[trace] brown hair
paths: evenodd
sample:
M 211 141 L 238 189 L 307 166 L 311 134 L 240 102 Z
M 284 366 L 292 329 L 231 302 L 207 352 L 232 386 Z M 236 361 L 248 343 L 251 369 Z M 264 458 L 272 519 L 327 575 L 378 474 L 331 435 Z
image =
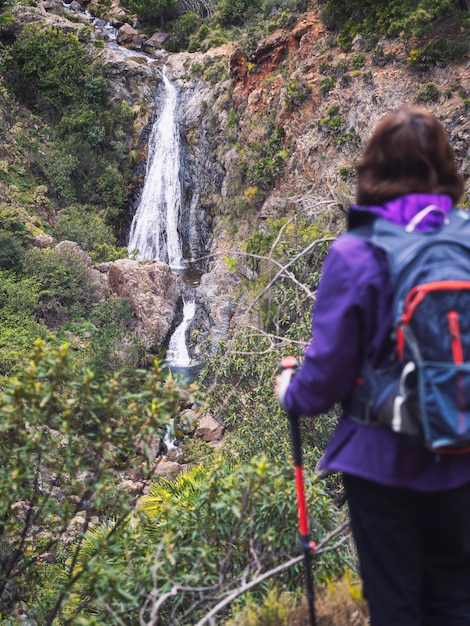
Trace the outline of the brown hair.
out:
M 429 112 L 423 109 L 409 106 L 401 108 L 394 112 L 387 114 L 378 124 L 365 149 L 361 160 L 357 167 L 357 182 L 356 200 L 359 205 L 367 206 L 374 205 L 411 193 L 436 193 L 450 195 L 455 203 L 459 200 L 463 193 L 463 181 L 457 170 L 452 149 L 446 131 L 440 122 Z

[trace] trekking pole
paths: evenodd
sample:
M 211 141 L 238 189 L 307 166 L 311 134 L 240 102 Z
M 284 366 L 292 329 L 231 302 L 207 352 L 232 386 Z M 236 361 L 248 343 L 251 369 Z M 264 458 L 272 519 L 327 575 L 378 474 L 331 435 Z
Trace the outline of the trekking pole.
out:
M 294 463 L 296 489 L 297 497 L 299 531 L 300 543 L 304 556 L 304 560 L 306 583 L 306 593 L 311 626 L 315 626 L 316 622 L 314 600 L 314 589 L 312 569 L 312 554 L 316 547 L 314 542 L 309 539 L 309 529 L 304 481 L 303 476 L 302 452 L 299 419 L 298 415 L 287 413 L 289 420 Z M 280 367 L 282 371 L 281 376 L 281 380 L 284 376 L 289 381 L 298 366 L 297 360 L 293 357 L 285 357 L 281 360 Z

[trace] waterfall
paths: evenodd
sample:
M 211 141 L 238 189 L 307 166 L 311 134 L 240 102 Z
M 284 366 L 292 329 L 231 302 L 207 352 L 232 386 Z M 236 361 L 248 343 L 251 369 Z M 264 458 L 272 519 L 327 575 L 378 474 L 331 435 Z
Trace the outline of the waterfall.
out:
M 173 334 L 170 340 L 167 352 L 167 362 L 170 367 L 188 367 L 191 365 L 191 361 L 186 344 L 186 332 L 195 314 L 196 305 L 195 301 L 184 302 L 183 311 L 183 319 Z
M 141 199 L 131 225 L 128 248 L 130 254 L 139 260 L 156 260 L 167 262 L 173 269 L 183 268 L 182 251 L 178 229 L 182 199 L 182 192 L 180 178 L 180 137 L 176 116 L 177 110 L 177 90 L 168 77 L 165 67 L 162 73 L 164 89 L 162 109 L 154 124 L 149 138 L 147 168 Z
M 165 66 L 162 73 L 163 92 L 161 110 L 154 123 L 149 137 L 148 154 L 145 179 L 140 201 L 131 225 L 128 248 L 129 254 L 139 260 L 155 260 L 168 263 L 173 270 L 184 269 L 180 227 L 183 198 L 180 171 L 182 164 L 179 127 L 177 122 L 178 104 L 177 90 L 170 80 Z M 188 286 L 183 301 L 183 319 L 170 339 L 166 359 L 167 364 L 171 370 L 183 372 L 193 367 L 186 343 L 186 335 L 190 324 L 195 315 L 196 303 Z M 197 207 L 192 204 L 189 210 L 194 213 Z M 193 250 L 194 246 L 189 245 L 189 250 Z

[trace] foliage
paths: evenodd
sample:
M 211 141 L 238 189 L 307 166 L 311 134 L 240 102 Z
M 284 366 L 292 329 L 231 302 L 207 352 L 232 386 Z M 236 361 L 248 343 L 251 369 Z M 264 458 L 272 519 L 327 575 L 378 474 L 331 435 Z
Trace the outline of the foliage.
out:
M 25 27 L 11 48 L 7 50 L 3 60 L 3 67 L 7 81 L 10 83 L 18 98 L 30 108 L 55 118 L 60 117 L 63 109 L 78 101 L 80 94 L 90 105 L 90 90 L 86 88 L 88 83 L 99 78 L 95 73 L 95 68 L 88 74 L 83 74 L 80 66 L 86 64 L 87 56 L 85 50 L 76 37 L 56 29 L 44 29 L 37 25 L 32 24 Z M 101 78 L 101 92 L 98 90 L 98 101 L 103 99 L 105 84 Z
M 75 588 L 75 593 L 64 612 L 84 619 L 93 614 L 98 623 L 114 624 L 124 618 L 129 626 L 149 619 L 156 598 L 164 599 L 164 593 L 176 585 L 177 595 L 169 594 L 158 610 L 158 623 L 178 625 L 193 623 L 208 611 L 216 598 L 240 583 L 241 576 L 249 578 L 257 573 L 285 560 L 297 543 L 295 486 L 289 466 L 278 467 L 260 456 L 240 465 L 229 458 L 220 457 L 207 464 L 198 466 L 172 480 L 160 479 L 152 485 L 149 495 L 141 498 L 138 513 L 127 526 L 116 529 L 111 543 L 108 536 L 113 526 L 102 525 L 87 535 L 74 569 L 81 571 L 81 557 L 90 562 L 90 555 L 94 556 L 93 567 Z M 336 524 L 336 512 L 318 483 L 308 483 L 308 493 L 317 518 L 316 532 L 322 535 Z M 326 563 L 329 571 L 338 573 L 342 570 L 341 557 L 335 560 L 318 558 L 318 577 L 324 576 Z M 298 583 L 299 566 L 278 579 L 288 588 L 294 589 Z
M 65 240 L 77 242 L 81 249 L 88 252 L 92 259 L 99 261 L 113 260 L 116 256 L 113 252 L 115 241 L 115 237 L 112 230 L 109 225 L 105 223 L 104 216 L 96 211 L 96 208 L 89 205 L 72 204 L 60 210 L 52 232 L 56 239 L 60 241 Z M 105 250 L 110 254 L 111 258 L 106 258 Z M 127 256 L 127 251 L 122 251 L 121 256 Z
M 133 318 L 133 314 L 128 298 L 113 297 L 93 307 L 90 316 L 90 322 L 96 327 L 89 348 L 89 355 L 88 366 L 92 371 L 105 374 L 106 373 L 124 372 L 130 376 L 132 371 L 144 356 L 144 347 L 142 343 L 128 327 Z
M 319 80 L 319 90 L 320 94 L 325 95 L 329 93 L 334 87 L 336 83 L 336 82 L 335 78 L 331 77 L 326 77 Z
M 21 268 L 23 255 L 23 251 L 20 240 L 13 236 L 8 232 L 0 229 L 0 269 L 14 270 L 19 271 Z
M 435 102 L 439 101 L 441 94 L 438 88 L 434 82 L 428 82 L 421 87 L 416 94 L 415 98 L 417 102 Z
M 131 13 L 136 14 L 143 20 L 150 20 L 155 22 L 159 21 L 162 26 L 168 18 L 174 17 L 177 13 L 178 7 L 176 0 L 124 0 L 123 6 L 131 12 Z
M 286 146 L 286 133 L 284 127 L 279 126 L 266 129 L 266 141 L 262 142 L 256 142 L 248 147 L 250 153 L 246 165 L 246 171 L 247 187 L 254 188 L 266 192 L 272 188 L 275 182 L 282 174 L 284 170 L 288 153 Z M 262 201 L 263 197 L 258 197 L 258 201 Z
M 12 45 L 8 46 L 3 54 L 2 68 L 7 84 L 18 99 L 50 124 L 51 131 L 44 136 L 37 135 L 28 137 L 29 147 L 33 162 L 39 172 L 50 181 L 55 192 L 64 203 L 70 203 L 76 200 L 97 204 L 103 207 L 116 206 L 123 208 L 125 199 L 123 192 L 129 173 L 125 170 L 127 149 L 124 140 L 126 132 L 131 132 L 132 112 L 126 104 L 112 104 L 103 66 L 91 57 L 76 36 L 54 28 L 44 28 L 41 24 L 33 23 L 25 27 Z
M 322 7 L 321 18 L 328 29 L 339 31 L 338 43 L 345 49 L 349 48 L 354 36 L 359 33 L 375 33 L 381 36 L 394 36 L 400 33 L 419 37 L 438 27 L 443 20 L 453 18 L 458 21 L 462 19 L 462 14 L 454 0 L 391 0 L 369 0 L 365 2 L 358 0 L 346 0 L 340 3 L 333 0 L 327 0 Z
M 91 294 L 88 276 L 88 267 L 82 258 L 76 254 L 62 253 L 53 249 L 42 250 L 33 248 L 25 254 L 24 263 L 24 269 L 25 275 L 34 278 L 36 286 L 38 297 L 33 310 L 34 315 L 45 322 L 49 327 L 56 327 L 74 315 L 85 314 L 91 305 Z
M 308 99 L 311 94 L 311 87 L 306 82 L 292 77 L 287 83 L 286 88 L 285 102 L 288 109 L 292 110 L 300 106 Z
M 456 62 L 465 60 L 469 47 L 468 43 L 459 40 L 451 41 L 444 39 L 427 44 L 417 49 L 412 49 L 409 53 L 407 60 L 410 67 L 423 71 L 427 70 L 434 65 L 445 65 L 452 61 Z
M 261 0 L 216 0 L 215 7 L 215 21 L 223 26 L 236 25 L 240 26 L 244 23 L 259 11 L 261 7 Z
M 173 32 L 179 46 L 184 49 L 188 47 L 191 34 L 195 32 L 197 28 L 201 25 L 201 17 L 195 13 L 189 11 L 179 17 L 173 24 Z
M 97 515 L 103 514 L 103 506 L 116 528 L 120 527 L 132 509 L 133 501 L 124 489 L 116 489 L 117 469 L 134 470 L 135 476 L 148 477 L 154 463 L 150 441 L 160 433 L 169 419 L 181 406 L 182 394 L 172 381 L 165 380 L 157 366 L 150 373 L 140 372 L 139 391 L 129 391 L 125 378 L 98 378 L 89 370 L 73 380 L 70 375 L 67 346 L 53 350 L 38 342 L 28 363 L 21 368 L 15 378 L 5 381 L 0 399 L 0 488 L 2 495 L 0 506 L 0 612 L 3 617 L 14 616 L 21 599 L 21 610 L 28 622 L 51 624 L 79 580 L 86 574 L 93 559 L 80 561 L 80 572 L 74 565 L 84 545 L 79 535 L 89 529 Z
M 262 604 L 248 598 L 247 605 L 230 620 L 225 623 L 225 626 L 289 626 L 288 618 L 296 603 L 296 600 L 294 596 L 285 592 L 280 592 L 278 588 L 274 588 L 269 590 L 264 599 Z

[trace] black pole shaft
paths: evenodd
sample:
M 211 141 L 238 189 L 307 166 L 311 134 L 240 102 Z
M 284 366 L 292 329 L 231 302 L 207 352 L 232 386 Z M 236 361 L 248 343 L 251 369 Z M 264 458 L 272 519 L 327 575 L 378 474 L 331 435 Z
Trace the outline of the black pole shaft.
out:
M 304 555 L 305 576 L 306 584 L 306 594 L 309 611 L 311 626 L 316 626 L 314 599 L 314 586 L 312 570 L 312 565 L 311 546 L 308 528 L 308 521 L 305 496 L 305 490 L 303 478 L 302 453 L 299 416 L 289 415 L 291 438 L 295 470 L 297 497 L 298 505 L 300 542 Z

